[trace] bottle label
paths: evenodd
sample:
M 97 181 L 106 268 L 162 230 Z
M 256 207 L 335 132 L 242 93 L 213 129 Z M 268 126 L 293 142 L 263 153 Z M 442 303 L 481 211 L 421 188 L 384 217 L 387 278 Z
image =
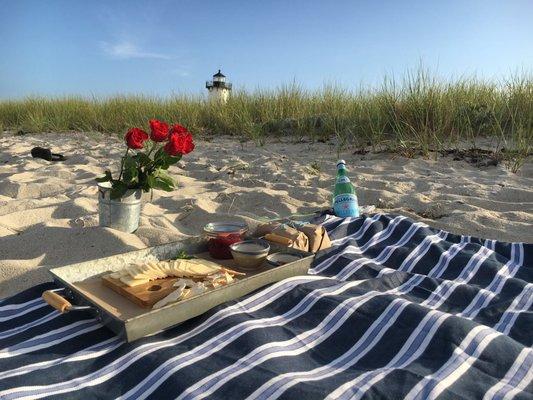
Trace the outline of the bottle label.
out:
M 350 179 L 346 176 L 340 176 L 339 178 L 338 176 L 336 183 L 349 183 L 350 181 Z
M 339 217 L 359 217 L 359 210 L 357 196 L 354 194 L 341 194 L 336 196 L 335 195 L 333 207 L 335 215 Z

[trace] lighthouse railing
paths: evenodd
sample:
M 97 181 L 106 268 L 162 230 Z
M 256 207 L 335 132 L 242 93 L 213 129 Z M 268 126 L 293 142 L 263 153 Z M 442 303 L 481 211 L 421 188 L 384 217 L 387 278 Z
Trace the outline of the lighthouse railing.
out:
M 231 90 L 232 88 L 232 83 L 228 82 L 208 81 L 206 81 L 206 88 L 209 89 L 216 87 L 217 88 L 225 88 Z

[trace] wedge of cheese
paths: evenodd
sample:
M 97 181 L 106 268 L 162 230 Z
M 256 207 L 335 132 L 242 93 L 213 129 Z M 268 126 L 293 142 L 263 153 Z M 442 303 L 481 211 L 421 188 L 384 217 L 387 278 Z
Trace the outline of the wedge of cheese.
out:
M 207 291 L 207 287 L 201 282 L 197 282 L 197 283 L 188 289 L 185 289 L 189 291 L 188 292 L 184 292 L 182 296 L 183 300 L 203 293 Z
M 172 292 L 164 298 L 154 304 L 153 309 L 157 309 L 162 307 L 166 305 L 177 301 L 181 299 L 184 294 L 185 291 L 187 291 L 185 283 L 181 283 L 180 285 L 173 285 L 177 287 L 177 289 L 176 290 Z

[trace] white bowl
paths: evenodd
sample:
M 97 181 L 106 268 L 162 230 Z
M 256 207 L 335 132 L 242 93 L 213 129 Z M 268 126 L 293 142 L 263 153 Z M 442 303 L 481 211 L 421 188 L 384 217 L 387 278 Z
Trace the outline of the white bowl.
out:
M 264 240 L 247 240 L 235 243 L 229 246 L 236 265 L 243 269 L 253 269 L 259 267 L 265 260 L 270 250 L 270 245 Z

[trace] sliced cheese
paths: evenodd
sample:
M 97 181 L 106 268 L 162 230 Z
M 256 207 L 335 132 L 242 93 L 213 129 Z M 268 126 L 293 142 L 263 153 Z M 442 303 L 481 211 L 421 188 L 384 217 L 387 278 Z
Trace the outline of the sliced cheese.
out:
M 159 270 L 159 271 L 163 272 L 160 267 L 160 263 L 159 262 L 151 261 L 146 264 L 147 266 L 155 270 Z
M 183 296 L 187 295 L 192 296 L 202 293 L 207 290 L 203 283 L 194 281 L 189 278 L 207 279 L 212 286 L 226 284 L 232 281 L 231 273 L 226 272 L 220 265 L 210 261 L 198 259 L 179 259 L 177 260 L 141 263 L 133 264 L 121 271 L 111 274 L 111 278 L 118 279 L 125 284 L 131 287 L 138 286 L 149 282 L 153 280 L 169 277 L 176 277 L 181 278 L 176 282 L 174 286 L 179 287 L 183 284 L 187 285 L 185 289 L 190 288 L 190 292 L 183 292 Z
M 220 271 L 220 267 L 218 264 L 205 260 L 192 259 L 190 260 L 176 260 L 172 265 L 172 272 L 175 276 L 188 277 L 200 277 L 209 275 Z
M 158 279 L 166 278 L 167 276 L 166 274 L 159 270 L 155 270 L 147 266 L 145 266 L 145 267 L 141 269 L 140 274 L 142 274 L 153 280 Z
M 123 276 L 125 277 L 121 277 L 120 280 L 122 282 L 128 286 L 133 287 L 137 286 L 150 282 L 150 280 L 146 279 L 135 279 L 129 276 Z
M 158 263 L 158 269 L 163 272 L 166 276 L 172 276 L 172 270 L 171 266 L 169 262 L 168 262 L 163 261 Z
M 155 269 L 148 265 L 145 265 L 144 267 L 144 271 L 143 273 L 152 277 L 154 278 L 152 279 L 162 279 L 167 277 L 167 274 L 162 271 L 159 269 Z
M 137 266 L 135 265 L 127 269 L 128 274 L 134 279 L 153 279 L 153 277 L 149 274 L 148 274 L 146 269 L 141 266 Z

